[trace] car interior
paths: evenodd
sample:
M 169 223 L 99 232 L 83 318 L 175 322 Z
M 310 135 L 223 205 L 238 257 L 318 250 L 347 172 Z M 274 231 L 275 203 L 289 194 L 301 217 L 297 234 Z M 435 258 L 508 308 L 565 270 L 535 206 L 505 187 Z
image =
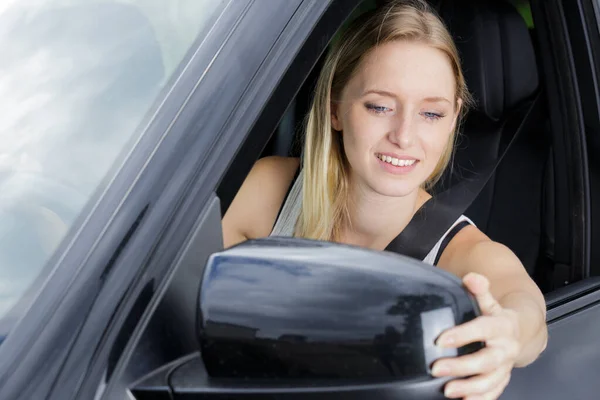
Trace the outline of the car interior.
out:
M 467 173 L 477 173 L 488 161 L 497 159 L 526 118 L 530 119 L 510 149 L 492 177 L 466 213 L 485 234 L 513 250 L 544 291 L 551 290 L 554 273 L 556 219 L 555 204 L 560 201 L 554 184 L 552 135 L 548 128 L 549 120 L 539 62 L 535 28 L 532 23 L 528 2 L 449 0 L 440 0 L 431 2 L 452 33 L 462 58 L 467 84 L 476 101 L 476 108 L 470 111 L 462 126 L 453 162 L 433 191 L 441 191 L 454 185 Z M 318 63 L 284 116 L 261 155 L 299 156 L 302 148 L 302 128 L 311 100 L 311 91 L 317 81 Z M 367 0 L 357 12 L 377 6 L 378 2 Z M 532 113 L 533 106 L 540 107 L 540 112 Z

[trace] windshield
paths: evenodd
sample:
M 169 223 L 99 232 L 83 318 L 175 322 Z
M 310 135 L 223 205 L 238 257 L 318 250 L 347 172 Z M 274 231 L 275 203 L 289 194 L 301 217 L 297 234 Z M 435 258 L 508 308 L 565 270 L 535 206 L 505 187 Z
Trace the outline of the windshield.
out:
M 119 154 L 134 142 L 134 133 L 175 69 L 184 59 L 200 33 L 205 32 L 228 1 L 220 0 L 0 0 L 0 322 L 40 274 L 48 260 L 87 202 L 108 180 L 106 176 Z

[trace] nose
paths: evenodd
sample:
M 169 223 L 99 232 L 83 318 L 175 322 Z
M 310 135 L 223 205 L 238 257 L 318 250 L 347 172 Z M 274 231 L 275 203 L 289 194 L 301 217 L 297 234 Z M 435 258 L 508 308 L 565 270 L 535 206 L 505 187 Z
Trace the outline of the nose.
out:
M 406 116 L 402 116 L 398 115 L 394 120 L 389 134 L 388 135 L 390 141 L 398 146 L 403 149 L 409 148 L 413 145 L 414 139 L 414 133 L 412 127 L 412 122 L 410 117 Z

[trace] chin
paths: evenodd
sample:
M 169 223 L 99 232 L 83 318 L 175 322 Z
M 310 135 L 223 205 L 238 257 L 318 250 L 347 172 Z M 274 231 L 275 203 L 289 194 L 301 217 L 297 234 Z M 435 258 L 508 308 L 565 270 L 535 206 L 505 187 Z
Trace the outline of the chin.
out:
M 409 195 L 419 190 L 420 186 L 420 182 L 414 182 L 411 180 L 404 182 L 374 182 L 370 185 L 373 190 L 377 193 L 383 196 L 392 197 L 404 197 Z

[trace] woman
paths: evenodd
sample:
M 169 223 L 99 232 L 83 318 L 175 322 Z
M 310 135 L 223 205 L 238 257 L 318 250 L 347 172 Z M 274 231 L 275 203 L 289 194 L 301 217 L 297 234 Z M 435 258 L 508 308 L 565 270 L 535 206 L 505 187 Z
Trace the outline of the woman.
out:
M 419 208 L 431 197 L 427 192 L 447 167 L 453 150 L 456 129 L 471 101 L 463 76 L 457 51 L 450 35 L 441 21 L 422 0 L 392 2 L 354 21 L 329 53 L 320 75 L 307 123 L 303 159 L 272 157 L 258 160 L 223 219 L 224 239 L 226 248 L 247 239 L 276 235 L 287 235 L 338 242 L 382 250 L 404 229 Z M 449 398 L 497 399 L 508 383 L 512 369 L 532 363 L 546 347 L 545 299 L 516 256 L 506 247 L 489 239 L 463 215 L 446 246 L 437 246 L 425 260 L 462 278 L 465 286 L 477 299 L 483 315 L 467 323 L 444 332 L 436 342 L 438 346 L 457 347 L 476 341 L 484 341 L 487 347 L 471 355 L 439 360 L 433 366 L 432 375 L 469 377 L 446 384 L 445 393 Z

